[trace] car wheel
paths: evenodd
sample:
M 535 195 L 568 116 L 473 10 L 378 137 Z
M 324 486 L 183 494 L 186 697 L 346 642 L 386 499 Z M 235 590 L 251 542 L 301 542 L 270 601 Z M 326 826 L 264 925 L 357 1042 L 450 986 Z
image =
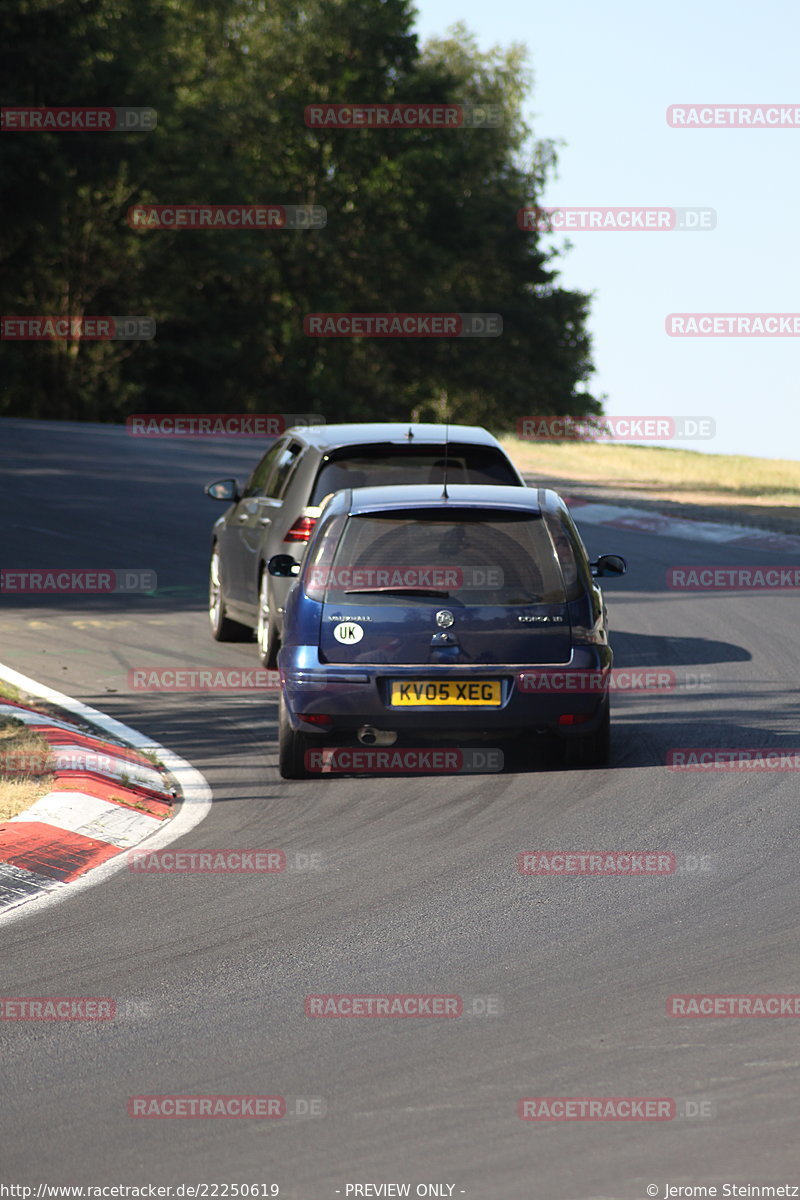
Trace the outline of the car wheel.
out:
M 279 725 L 278 734 L 279 756 L 279 773 L 283 779 L 308 779 L 310 774 L 305 765 L 305 754 L 309 747 L 309 739 L 301 733 L 293 730 L 289 721 L 285 702 L 282 695 L 279 706 Z
M 590 734 L 574 736 L 563 739 L 563 757 L 565 766 L 569 768 L 588 768 L 608 765 L 610 757 L 610 711 L 608 702 L 606 702 L 601 722 L 597 730 Z
M 259 658 L 264 668 L 273 669 L 277 666 L 277 657 L 280 646 L 280 642 L 274 618 L 270 612 L 269 576 L 265 569 L 261 576 L 259 587 L 257 638 L 259 650 Z
M 232 620 L 226 616 L 219 549 L 215 544 L 212 553 L 209 571 L 209 586 L 208 609 L 210 625 L 213 638 L 218 641 L 243 641 L 252 637 L 252 631 L 238 622 Z

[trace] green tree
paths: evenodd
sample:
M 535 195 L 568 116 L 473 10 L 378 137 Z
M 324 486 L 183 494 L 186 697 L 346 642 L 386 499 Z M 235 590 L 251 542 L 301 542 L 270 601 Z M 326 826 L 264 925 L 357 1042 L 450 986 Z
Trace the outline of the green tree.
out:
M 552 145 L 534 142 L 520 109 L 531 83 L 522 47 L 481 52 L 463 26 L 420 49 L 408 0 L 197 0 L 145 0 L 128 10 L 108 0 L 8 0 L 0 18 L 0 41 L 20 52 L 21 67 L 7 63 L 4 103 L 149 105 L 158 110 L 158 129 L 148 134 L 4 134 L 2 199 L 15 218 L 0 231 L 4 313 L 133 313 L 156 317 L 159 332 L 153 343 L 8 344 L 1 411 L 115 420 L 132 411 L 317 411 L 329 420 L 378 419 L 447 409 L 452 419 L 511 428 L 518 416 L 538 412 L 584 415 L 600 408 L 585 387 L 591 373 L 587 295 L 559 288 L 553 255 L 515 225 L 518 208 L 534 204 L 556 159 Z M 322 230 L 264 232 L 132 231 L 125 214 L 133 203 L 199 203 L 312 203 L 326 206 L 329 221 Z M 305 336 L 302 317 L 312 311 L 472 311 L 501 313 L 504 329 L 497 339 L 324 339 Z M 500 105 L 502 126 L 451 130 L 349 130 L 307 128 L 303 110 L 313 102 L 470 101 Z

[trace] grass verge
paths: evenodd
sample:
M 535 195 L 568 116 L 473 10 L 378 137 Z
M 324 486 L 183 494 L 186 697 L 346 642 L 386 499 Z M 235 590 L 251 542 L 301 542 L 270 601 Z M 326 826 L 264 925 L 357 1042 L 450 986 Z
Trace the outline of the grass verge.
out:
M 511 435 L 499 438 L 522 473 L 575 482 L 597 483 L 641 493 L 642 498 L 678 500 L 688 504 L 719 505 L 742 504 L 800 511 L 800 461 L 706 454 L 697 451 L 660 447 L 574 442 L 525 442 Z
M 0 822 L 6 821 L 26 810 L 51 789 L 56 780 L 46 767 L 50 761 L 50 746 L 46 739 L 16 718 L 0 718 Z

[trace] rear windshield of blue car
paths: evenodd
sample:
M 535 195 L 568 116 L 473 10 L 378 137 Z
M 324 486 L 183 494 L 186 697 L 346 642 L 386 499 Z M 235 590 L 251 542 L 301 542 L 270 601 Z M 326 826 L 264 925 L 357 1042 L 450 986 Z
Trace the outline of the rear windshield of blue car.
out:
M 430 483 L 440 484 L 444 481 L 445 461 L 443 446 L 384 446 L 360 447 L 357 451 L 335 452 L 321 465 L 309 503 L 316 506 L 329 494 L 343 489 L 409 483 L 423 484 Z M 447 482 L 451 484 L 471 484 L 519 486 L 519 480 L 502 452 L 494 448 L 450 443 L 447 454 Z
M 397 604 L 398 593 L 374 589 L 403 589 L 402 603 L 427 600 L 424 592 L 445 592 L 449 598 L 470 606 L 512 606 L 534 604 L 562 604 L 566 601 L 563 577 L 548 530 L 539 515 L 491 510 L 452 510 L 445 514 L 439 509 L 357 515 L 348 518 L 332 560 L 311 565 L 314 575 L 311 587 L 329 603 Z

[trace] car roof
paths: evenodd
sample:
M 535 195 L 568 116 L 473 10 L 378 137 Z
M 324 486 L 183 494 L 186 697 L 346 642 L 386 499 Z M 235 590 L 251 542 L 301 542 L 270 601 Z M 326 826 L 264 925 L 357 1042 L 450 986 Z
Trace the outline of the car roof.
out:
M 540 514 L 543 505 L 549 507 L 560 499 L 556 493 L 548 489 L 541 492 L 535 488 L 512 486 L 464 484 L 449 484 L 444 498 L 442 483 L 434 484 L 409 484 L 351 489 L 349 511 L 353 515 L 394 509 L 429 508 L 441 507 L 443 512 L 453 508 L 489 508 L 522 510 L 534 514 Z
M 445 441 L 495 447 L 502 450 L 498 441 L 490 432 L 482 427 L 453 424 L 442 424 L 402 422 L 333 424 L 311 426 L 299 426 L 287 429 L 286 433 L 298 436 L 307 443 L 321 451 L 326 451 L 352 445 L 364 445 L 380 443 L 395 443 L 399 445 L 444 445 Z M 409 438 L 409 430 L 413 431 L 413 437 Z

